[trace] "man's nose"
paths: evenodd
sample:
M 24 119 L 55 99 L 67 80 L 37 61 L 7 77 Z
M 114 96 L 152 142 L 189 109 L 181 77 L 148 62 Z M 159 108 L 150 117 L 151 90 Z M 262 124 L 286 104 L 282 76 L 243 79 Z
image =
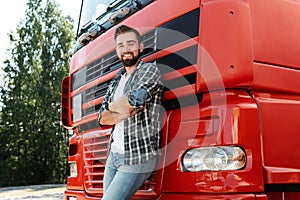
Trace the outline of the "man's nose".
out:
M 132 50 L 128 45 L 125 45 L 124 48 L 124 52 L 128 52 Z
M 123 47 L 119 48 L 119 52 L 121 53 L 125 53 L 130 51 L 130 48 L 129 47 L 124 45 Z

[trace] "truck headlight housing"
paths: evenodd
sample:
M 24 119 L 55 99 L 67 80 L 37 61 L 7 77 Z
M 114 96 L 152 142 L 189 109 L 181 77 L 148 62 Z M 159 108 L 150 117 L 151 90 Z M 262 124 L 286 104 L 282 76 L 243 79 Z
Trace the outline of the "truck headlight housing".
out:
M 241 169 L 245 166 L 246 162 L 246 156 L 245 152 L 241 147 L 231 146 L 220 146 L 216 147 L 212 147 L 196 148 L 190 149 L 183 155 L 181 163 L 181 171 L 188 171 L 192 172 L 203 171 L 208 171 L 231 170 L 237 170 Z
M 78 175 L 77 170 L 77 166 L 76 162 L 69 162 L 70 172 L 70 177 L 77 177 L 77 173 Z

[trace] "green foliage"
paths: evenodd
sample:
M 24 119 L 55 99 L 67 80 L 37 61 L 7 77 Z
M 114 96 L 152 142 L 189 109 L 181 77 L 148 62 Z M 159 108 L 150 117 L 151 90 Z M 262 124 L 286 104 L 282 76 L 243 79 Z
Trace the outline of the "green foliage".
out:
M 10 39 L 12 48 L 9 51 L 11 55 L 5 62 L 5 83 L 1 90 L 2 109 L 0 119 L 0 186 L 52 183 L 64 183 L 66 176 L 67 150 L 68 136 L 67 132 L 60 124 L 60 116 L 61 82 L 63 78 L 68 72 L 69 62 L 71 54 L 70 51 L 74 35 L 72 20 L 70 17 L 63 17 L 54 0 L 28 0 L 24 23 L 20 23 L 15 33 L 10 33 Z

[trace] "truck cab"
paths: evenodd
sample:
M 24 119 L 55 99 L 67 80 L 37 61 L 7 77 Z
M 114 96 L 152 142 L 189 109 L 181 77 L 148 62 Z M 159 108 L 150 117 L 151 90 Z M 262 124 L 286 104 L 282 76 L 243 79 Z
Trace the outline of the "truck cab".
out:
M 162 131 L 161 129 L 161 159 L 157 169 L 136 193 L 133 199 L 183 200 L 190 199 L 204 200 L 227 199 L 293 200 L 300 199 L 300 161 L 297 148 L 300 144 L 300 125 L 299 121 L 300 105 L 300 36 L 300 0 L 294 0 L 114 0 L 99 0 L 95 1 L 83 0 L 81 10 L 79 26 L 71 60 L 69 75 L 62 80 L 62 90 L 61 118 L 63 126 L 69 130 L 72 136 L 69 143 L 68 160 L 70 170 L 65 193 L 65 200 L 99 200 L 103 194 L 103 178 L 111 126 L 100 127 L 97 121 L 97 114 L 110 81 L 123 66 L 116 55 L 113 35 L 115 27 L 124 23 L 141 31 L 145 48 L 142 58 L 143 62 L 153 62 L 159 67 L 164 79 Z

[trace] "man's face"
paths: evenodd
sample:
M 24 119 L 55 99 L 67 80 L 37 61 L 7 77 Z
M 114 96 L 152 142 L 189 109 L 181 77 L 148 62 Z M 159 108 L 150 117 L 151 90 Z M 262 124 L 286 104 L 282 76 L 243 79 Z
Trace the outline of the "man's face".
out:
M 143 52 L 143 47 L 142 43 L 140 44 L 139 44 L 136 36 L 135 33 L 131 32 L 127 32 L 129 33 L 124 33 L 120 35 L 116 38 L 116 51 L 119 58 L 122 62 L 125 67 L 130 67 L 136 65 L 141 55 L 142 50 Z

